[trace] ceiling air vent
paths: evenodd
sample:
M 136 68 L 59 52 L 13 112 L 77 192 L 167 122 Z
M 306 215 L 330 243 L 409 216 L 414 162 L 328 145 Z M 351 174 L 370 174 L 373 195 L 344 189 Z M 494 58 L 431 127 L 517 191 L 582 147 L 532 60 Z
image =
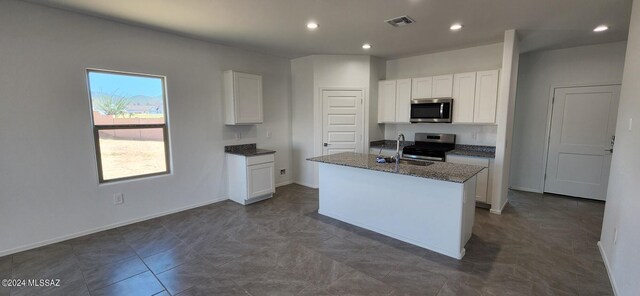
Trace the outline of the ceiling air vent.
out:
M 395 27 L 400 27 L 405 26 L 411 24 L 415 22 L 412 18 L 406 15 L 402 16 L 390 19 L 385 21 L 387 23 Z

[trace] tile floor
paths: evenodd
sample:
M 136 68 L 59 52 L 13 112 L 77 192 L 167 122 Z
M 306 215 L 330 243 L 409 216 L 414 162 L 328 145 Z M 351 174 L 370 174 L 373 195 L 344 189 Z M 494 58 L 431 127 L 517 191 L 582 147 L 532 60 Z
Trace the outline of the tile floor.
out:
M 612 291 L 597 246 L 604 207 L 600 202 L 511 191 L 509 204 L 501 216 L 489 214 L 487 210 L 477 208 L 474 234 L 468 244 L 465 258 L 459 261 L 322 216 L 317 213 L 319 191 L 296 185 L 279 187 L 273 199 L 245 207 L 227 201 L 178 213 L 0 258 L 0 278 L 61 278 L 61 287 L 0 288 L 0 295 L 334 295 L 611 295 Z

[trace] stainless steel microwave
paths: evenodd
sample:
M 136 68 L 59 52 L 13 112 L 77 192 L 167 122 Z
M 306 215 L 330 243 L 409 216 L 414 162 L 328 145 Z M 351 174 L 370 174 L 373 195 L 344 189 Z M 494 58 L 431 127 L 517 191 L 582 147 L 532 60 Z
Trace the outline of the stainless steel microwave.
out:
M 435 98 L 431 99 L 417 99 L 411 100 L 410 123 L 451 123 L 452 121 L 453 98 Z

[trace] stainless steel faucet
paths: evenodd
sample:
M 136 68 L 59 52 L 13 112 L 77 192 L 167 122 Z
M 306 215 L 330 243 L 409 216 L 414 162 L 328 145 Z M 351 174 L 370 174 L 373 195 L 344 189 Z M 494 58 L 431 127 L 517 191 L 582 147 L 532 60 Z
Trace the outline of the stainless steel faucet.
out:
M 397 171 L 400 159 L 400 139 L 402 139 L 402 142 L 404 145 L 405 137 L 402 133 L 398 135 L 397 142 L 396 152 L 395 157 L 396 169 Z

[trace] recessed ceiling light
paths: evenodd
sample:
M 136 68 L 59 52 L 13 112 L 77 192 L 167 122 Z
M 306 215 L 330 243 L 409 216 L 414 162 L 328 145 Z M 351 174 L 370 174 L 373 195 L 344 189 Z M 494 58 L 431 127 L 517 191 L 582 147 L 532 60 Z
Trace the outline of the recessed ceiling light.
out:
M 371 48 L 371 45 L 367 43 L 366 43 L 362 45 L 362 48 L 366 50 Z
M 600 25 L 593 29 L 594 32 L 601 32 L 605 31 L 609 29 L 609 27 L 605 25 Z
M 460 29 L 464 26 L 461 24 L 453 24 L 450 28 L 450 30 L 455 31 L 461 30 Z
M 306 26 L 307 26 L 308 29 L 313 30 L 318 28 L 320 26 L 317 23 L 313 22 L 308 22 Z

